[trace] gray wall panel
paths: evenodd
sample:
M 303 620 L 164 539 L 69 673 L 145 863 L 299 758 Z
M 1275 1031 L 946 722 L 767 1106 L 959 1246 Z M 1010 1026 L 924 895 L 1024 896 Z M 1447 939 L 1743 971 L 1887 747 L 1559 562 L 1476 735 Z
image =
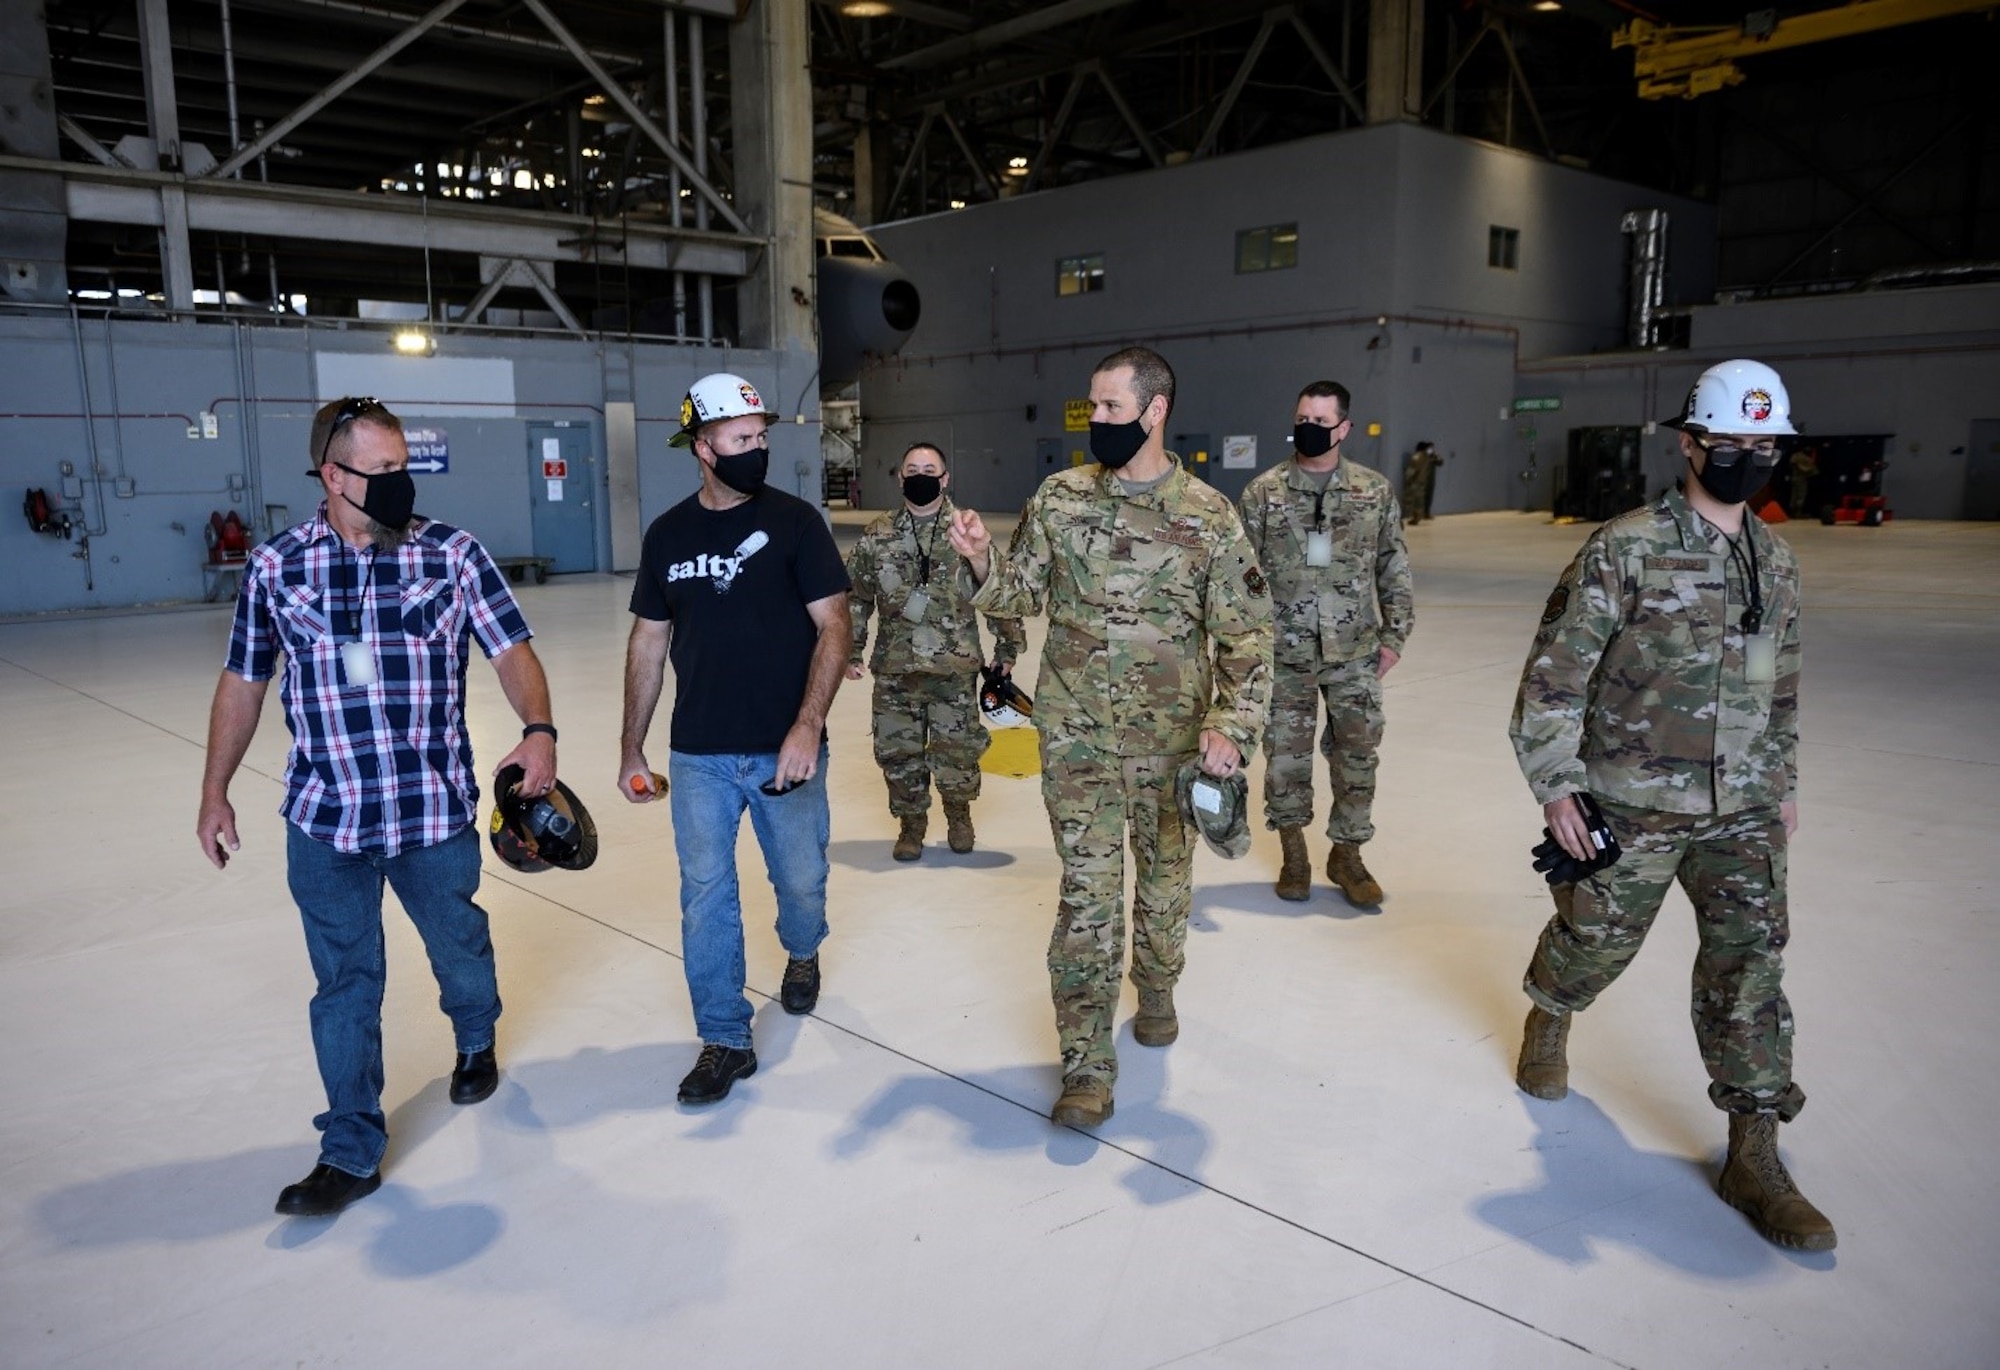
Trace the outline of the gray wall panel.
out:
M 378 356 L 387 343 L 379 333 L 322 326 L 244 327 L 121 318 L 109 327 L 96 318 L 81 323 L 103 496 L 100 509 L 69 318 L 0 317 L 0 480 L 14 509 L 28 487 L 61 492 L 60 461 L 70 460 L 84 484 L 72 515 L 91 530 L 89 565 L 73 556 L 84 544 L 32 534 L 18 514 L 0 520 L 0 615 L 195 600 L 204 594 L 202 529 L 211 511 L 235 509 L 263 538 L 267 505 L 294 522 L 310 515 L 320 500 L 319 484 L 306 474 L 318 355 L 345 350 Z M 420 510 L 473 531 L 497 557 L 533 552 L 526 428 L 530 420 L 566 419 L 590 426 L 599 485 L 592 492 L 601 569 L 610 569 L 609 498 L 605 477 L 602 368 L 597 343 L 571 339 L 509 339 L 447 334 L 440 346 L 459 355 L 506 358 L 515 366 L 515 415 L 453 418 L 449 394 L 383 397 L 449 434 L 450 471 L 418 477 Z M 763 387 L 783 380 L 789 403 L 813 372 L 812 359 L 766 353 L 639 345 L 633 349 L 642 515 L 647 520 L 696 487 L 691 455 L 665 446 L 688 383 L 710 369 L 736 369 Z M 774 433 L 774 479 L 818 502 L 817 429 L 809 422 Z M 216 439 L 186 437 L 204 409 L 216 415 Z M 114 494 L 120 474 L 131 480 L 132 498 Z M 816 396 L 802 406 L 816 420 Z

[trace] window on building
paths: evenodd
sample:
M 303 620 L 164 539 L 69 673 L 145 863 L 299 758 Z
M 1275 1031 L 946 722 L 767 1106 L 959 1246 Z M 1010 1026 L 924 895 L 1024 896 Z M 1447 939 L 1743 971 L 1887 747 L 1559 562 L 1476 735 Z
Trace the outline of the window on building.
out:
M 1516 228 L 1493 225 L 1489 227 L 1489 244 L 1488 261 L 1489 267 L 1506 270 L 1518 270 L 1518 255 L 1520 231 Z
M 1298 232 L 1295 222 L 1243 230 L 1236 235 L 1236 272 L 1243 273 L 1294 268 L 1297 263 Z
M 1104 260 L 1102 253 L 1061 259 L 1057 267 L 1057 292 L 1060 297 L 1103 291 L 1104 287 Z

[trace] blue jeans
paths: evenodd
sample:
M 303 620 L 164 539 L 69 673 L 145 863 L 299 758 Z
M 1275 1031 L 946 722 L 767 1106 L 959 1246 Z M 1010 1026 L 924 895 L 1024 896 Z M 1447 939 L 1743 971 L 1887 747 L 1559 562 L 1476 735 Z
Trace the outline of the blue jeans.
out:
M 829 806 L 826 786 L 827 750 L 822 745 L 814 777 L 783 796 L 765 795 L 759 787 L 775 776 L 777 754 L 670 754 L 671 808 L 681 879 L 683 957 L 697 1031 L 702 1041 L 742 1050 L 751 1049 L 752 1006 L 743 992 L 746 968 L 735 846 L 742 816 L 747 807 L 776 897 L 778 939 L 791 958 L 812 957 L 827 934 L 825 899 L 828 871 Z
M 381 1023 L 386 966 L 381 910 L 385 880 L 394 890 L 422 938 L 441 992 L 440 1007 L 452 1021 L 458 1052 L 475 1052 L 493 1045 L 493 1026 L 501 1012 L 487 914 L 472 901 L 480 880 L 480 841 L 474 824 L 439 844 L 406 850 L 394 857 L 342 852 L 288 824 L 288 882 L 302 917 L 307 949 L 318 984 L 310 1008 L 311 1032 L 329 1107 L 313 1121 L 323 1135 L 320 1162 L 356 1176 L 375 1173 L 387 1144 L 386 1120 L 379 1104 L 384 1082 Z

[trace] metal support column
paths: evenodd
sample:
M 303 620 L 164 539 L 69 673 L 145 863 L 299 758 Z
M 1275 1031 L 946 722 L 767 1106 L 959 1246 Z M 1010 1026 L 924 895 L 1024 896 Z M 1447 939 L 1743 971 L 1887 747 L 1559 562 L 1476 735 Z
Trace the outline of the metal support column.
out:
M 166 0 L 139 0 L 138 27 L 150 132 L 162 170 L 179 170 L 181 163 L 181 146 Z M 170 311 L 192 311 L 194 284 L 185 195 L 177 186 L 160 189 L 161 225 L 159 239 L 164 294 Z
M 1369 22 L 1367 98 L 1367 121 L 1373 124 L 1416 118 L 1422 89 L 1423 0 L 1371 0 Z

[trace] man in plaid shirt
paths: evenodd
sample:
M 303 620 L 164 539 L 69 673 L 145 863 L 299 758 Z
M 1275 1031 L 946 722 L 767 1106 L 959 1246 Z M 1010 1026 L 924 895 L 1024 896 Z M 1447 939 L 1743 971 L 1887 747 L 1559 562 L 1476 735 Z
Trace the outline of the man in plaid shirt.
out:
M 501 1011 L 486 913 L 473 901 L 480 875 L 476 780 L 463 706 L 469 641 L 476 639 L 524 726 L 522 741 L 495 767 L 522 766 L 524 794 L 544 794 L 556 778 L 556 742 L 546 678 L 505 579 L 470 533 L 413 515 L 414 491 L 400 420 L 372 398 L 327 403 L 314 417 L 310 448 L 326 497 L 316 516 L 253 550 L 238 595 L 228 657 L 213 700 L 197 833 L 203 852 L 219 870 L 240 846 L 227 788 L 253 739 L 269 680 L 282 670 L 281 696 L 293 742 L 285 774 L 288 873 L 318 985 L 309 1017 L 329 1108 L 314 1120 L 324 1139 L 316 1169 L 278 1196 L 278 1213 L 329 1216 L 376 1189 L 388 1134 L 382 1110 L 381 1008 L 386 972 L 381 910 L 384 880 L 393 888 L 424 942 L 458 1046 L 449 1094 L 454 1103 L 478 1103 L 497 1087 L 493 1026 Z

